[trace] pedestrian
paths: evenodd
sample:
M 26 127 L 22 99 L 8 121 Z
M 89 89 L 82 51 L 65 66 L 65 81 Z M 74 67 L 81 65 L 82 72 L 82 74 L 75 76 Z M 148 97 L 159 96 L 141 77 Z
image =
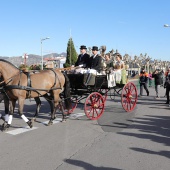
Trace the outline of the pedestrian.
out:
M 152 77 L 152 72 L 149 72 L 149 77 L 148 75 L 149 81 L 149 87 L 152 87 L 153 78 Z
M 169 104 L 169 99 L 170 85 L 170 67 L 169 67 L 165 74 L 165 82 L 164 86 L 166 89 L 166 95 L 167 99 L 166 104 Z
M 154 78 L 155 85 L 156 97 L 154 98 L 159 99 L 160 97 L 160 93 L 159 95 L 160 88 L 162 84 L 162 74 L 160 70 L 158 69 L 157 69 L 152 73 L 152 77 Z
M 148 73 L 144 71 L 146 70 L 143 68 L 142 67 L 139 78 L 140 88 L 140 93 L 139 97 L 142 97 L 143 95 L 143 88 L 144 88 L 147 94 L 148 97 L 149 95 L 149 91 L 147 87 L 148 81 Z
M 75 64 L 75 66 L 83 66 L 81 67 L 88 68 L 89 66 L 89 58 L 90 58 L 89 54 L 86 53 L 87 48 L 86 47 L 85 45 L 81 45 L 80 48 L 80 53 L 82 54 L 79 54 L 78 58 Z

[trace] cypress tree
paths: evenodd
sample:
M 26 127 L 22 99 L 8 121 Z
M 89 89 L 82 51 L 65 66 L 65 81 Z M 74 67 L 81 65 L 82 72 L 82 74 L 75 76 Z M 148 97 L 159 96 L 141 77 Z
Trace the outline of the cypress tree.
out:
M 73 38 L 69 38 L 67 45 L 67 51 L 66 64 L 65 62 L 64 67 L 71 67 L 69 66 L 74 65 L 77 60 L 77 57 L 78 55 L 75 49 L 73 40 L 71 39 Z

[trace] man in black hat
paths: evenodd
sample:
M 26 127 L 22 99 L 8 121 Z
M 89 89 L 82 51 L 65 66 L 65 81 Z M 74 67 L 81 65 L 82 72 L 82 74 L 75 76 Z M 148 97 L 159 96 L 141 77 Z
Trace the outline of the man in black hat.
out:
M 88 68 L 89 66 L 89 58 L 90 58 L 89 54 L 86 53 L 87 48 L 85 47 L 87 46 L 83 45 L 81 47 L 80 45 L 80 50 L 81 54 L 79 55 L 77 60 L 75 64 L 75 66 L 84 65 L 81 67 Z
M 101 56 L 98 55 L 98 47 L 97 46 L 93 46 L 92 48 L 92 52 L 93 54 L 90 58 L 90 60 L 89 65 L 91 69 L 96 69 L 94 70 L 100 71 L 101 67 L 101 60 L 102 60 Z

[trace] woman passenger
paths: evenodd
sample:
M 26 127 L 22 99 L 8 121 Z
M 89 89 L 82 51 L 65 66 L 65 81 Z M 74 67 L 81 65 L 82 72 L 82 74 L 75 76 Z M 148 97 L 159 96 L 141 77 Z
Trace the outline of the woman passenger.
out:
M 125 68 L 124 63 L 122 60 L 122 56 L 118 53 L 115 53 L 116 59 L 117 60 L 115 65 L 114 69 L 117 70 Z
M 110 53 L 106 53 L 105 56 L 105 58 L 106 62 L 105 60 L 106 64 L 106 69 L 110 69 L 109 70 L 113 69 L 113 60 L 111 60 Z

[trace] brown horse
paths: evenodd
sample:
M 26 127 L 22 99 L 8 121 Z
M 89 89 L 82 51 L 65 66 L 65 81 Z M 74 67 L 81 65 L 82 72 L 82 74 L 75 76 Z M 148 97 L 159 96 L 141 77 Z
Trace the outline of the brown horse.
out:
M 5 85 L 3 86 L 7 95 L 9 99 L 10 107 L 10 112 L 9 116 L 6 117 L 7 123 L 4 123 L 2 131 L 3 130 L 5 130 L 9 128 L 12 122 L 12 119 L 16 102 L 18 99 L 18 112 L 21 117 L 30 127 L 30 128 L 33 126 L 31 121 L 23 114 L 23 110 L 25 99 L 30 98 L 35 98 L 44 97 L 48 100 L 52 101 L 50 105 L 51 105 L 51 116 L 50 120 L 48 124 L 52 124 L 54 119 L 55 119 L 55 114 L 58 104 L 60 104 L 60 106 L 63 110 L 62 100 L 61 100 L 59 95 L 63 92 L 64 93 L 65 107 L 70 110 L 71 106 L 70 93 L 69 80 L 66 74 L 61 73 L 58 69 L 52 70 L 44 70 L 38 73 L 30 74 L 29 79 L 27 74 L 26 74 L 20 70 L 15 66 L 6 60 L 0 59 L 0 72 L 3 76 Z M 63 120 L 64 118 L 64 112 L 63 114 Z

